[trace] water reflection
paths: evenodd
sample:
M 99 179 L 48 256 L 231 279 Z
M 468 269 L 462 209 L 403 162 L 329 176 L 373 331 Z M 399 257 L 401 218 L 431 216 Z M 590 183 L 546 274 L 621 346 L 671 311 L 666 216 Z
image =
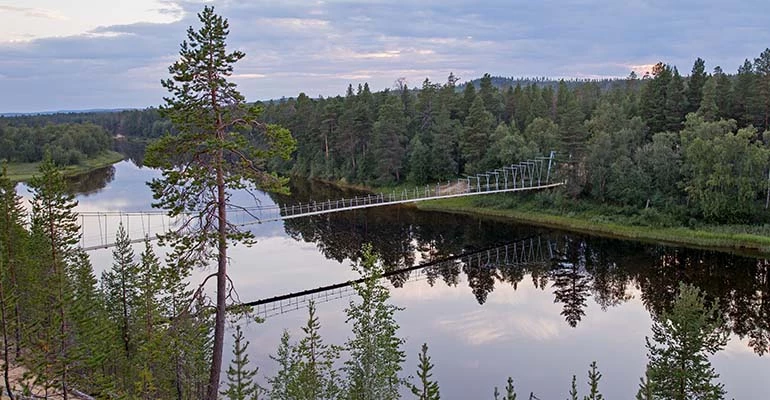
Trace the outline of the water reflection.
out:
M 681 249 L 598 238 L 518 225 L 502 220 L 423 212 L 407 207 L 392 206 L 251 226 L 260 243 L 252 247 L 232 247 L 230 271 L 244 302 L 358 278 L 349 267 L 350 260 L 359 258 L 361 244 L 371 242 L 385 257 L 390 269 L 502 244 L 518 238 L 536 236 L 555 242 L 554 259 L 546 263 L 482 269 L 460 262 L 424 271 L 422 280 L 407 282 L 414 274 L 393 278 L 392 302 L 406 309 L 399 315 L 400 335 L 407 339 L 405 372 L 414 372 L 420 344 L 429 342 L 436 366 L 435 374 L 447 399 L 478 398 L 513 375 L 521 392 L 533 391 L 542 399 L 565 398 L 572 373 L 582 377 L 589 362 L 596 359 L 605 376 L 602 390 L 607 398 L 628 398 L 634 391 L 646 363 L 644 336 L 649 335 L 650 317 L 669 306 L 680 279 L 703 288 L 711 299 L 719 298 L 734 332 L 744 340 L 733 339 L 713 360 L 732 398 L 764 398 L 769 388 L 766 379 L 770 359 L 755 356 L 768 351 L 770 312 L 768 297 L 768 264 L 765 260 L 706 251 Z M 115 165 L 115 179 L 97 193 L 80 197 L 79 211 L 120 210 L 148 210 L 153 198 L 145 182 L 159 174 L 126 161 Z M 263 378 L 277 372 L 268 354 L 274 353 L 284 328 L 297 335 L 306 321 L 303 311 L 274 316 L 265 323 L 245 327 L 253 360 Z M 261 196 L 262 204 L 270 205 L 272 200 L 304 202 L 355 196 L 356 191 L 340 191 L 319 183 L 304 183 L 295 178 L 292 198 Z M 350 333 L 343 310 L 347 301 L 319 305 L 318 313 L 327 342 L 341 344 Z M 93 265 L 101 270 L 112 265 L 110 249 L 91 253 Z M 211 271 L 197 271 L 191 282 L 198 282 Z M 133 220 L 130 228 L 142 233 L 142 225 Z M 100 232 L 96 220 L 89 232 Z M 118 223 L 110 220 L 110 233 Z
M 140 140 L 132 139 L 130 140 L 119 140 L 115 142 L 114 150 L 122 154 L 135 165 L 141 168 L 142 167 L 146 151 L 147 143 Z
M 756 354 L 763 355 L 770 349 L 770 294 L 768 261 L 724 253 L 659 246 L 555 232 L 475 217 L 420 212 L 411 207 L 382 207 L 349 212 L 329 214 L 285 221 L 284 228 L 290 237 L 314 244 L 325 257 L 341 262 L 345 259 L 359 259 L 362 244 L 369 242 L 382 257 L 387 270 L 393 270 L 432 260 L 466 252 L 534 234 L 557 243 L 555 258 L 548 265 L 513 268 L 474 268 L 465 264 L 434 271 L 427 281 L 433 286 L 439 279 L 450 287 L 466 281 L 479 305 L 483 305 L 492 291 L 504 286 L 515 288 L 527 276 L 531 277 L 534 287 L 552 293 L 554 301 L 562 306 L 561 314 L 568 325 L 574 328 L 585 318 L 588 301 L 592 299 L 604 311 L 633 299 L 633 292 L 637 290 L 646 309 L 653 315 L 658 315 L 671 306 L 680 281 L 695 285 L 705 292 L 708 299 L 719 302 L 736 335 L 746 339 Z M 292 202 L 352 195 L 322 184 L 294 181 Z M 395 287 L 401 287 L 410 274 L 400 274 L 389 278 Z M 276 202 L 288 202 L 289 198 L 274 196 Z
M 115 166 L 109 166 L 107 167 L 99 168 L 86 173 L 66 178 L 70 191 L 79 195 L 88 196 L 99 192 L 115 179 Z

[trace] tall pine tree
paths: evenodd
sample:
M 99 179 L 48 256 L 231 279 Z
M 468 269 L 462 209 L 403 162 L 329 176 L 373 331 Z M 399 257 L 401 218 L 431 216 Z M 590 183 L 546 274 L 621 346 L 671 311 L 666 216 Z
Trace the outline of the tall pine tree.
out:
M 162 176 L 150 183 L 157 206 L 166 209 L 171 217 L 193 213 L 183 224 L 187 231 L 177 231 L 167 236 L 183 257 L 204 264 L 211 260 L 217 262 L 214 337 L 206 400 L 217 400 L 224 346 L 225 318 L 228 297 L 228 249 L 232 241 L 248 240 L 252 235 L 239 229 L 228 220 L 231 190 L 257 188 L 270 191 L 285 191 L 285 180 L 265 171 L 265 160 L 275 157 L 288 158 L 296 144 L 288 130 L 279 126 L 259 123 L 257 119 L 260 109 L 248 105 L 234 83 L 227 81 L 233 72 L 233 65 L 245 56 L 241 51 L 227 52 L 226 41 L 229 31 L 228 20 L 214 13 L 214 7 L 206 6 L 198 16 L 201 26 L 198 30 L 189 27 L 186 40 L 180 45 L 180 59 L 169 67 L 172 77 L 161 82 L 170 94 L 161 110 L 162 114 L 170 119 L 179 133 L 163 137 L 148 148 L 146 164 L 162 170 Z M 265 145 L 258 147 L 254 144 L 258 139 Z

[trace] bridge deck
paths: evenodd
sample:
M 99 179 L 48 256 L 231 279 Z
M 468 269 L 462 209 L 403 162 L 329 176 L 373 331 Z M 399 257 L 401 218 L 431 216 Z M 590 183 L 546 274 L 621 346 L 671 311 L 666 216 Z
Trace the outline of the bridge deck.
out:
M 231 212 L 231 222 L 238 226 L 244 226 L 346 211 L 426 201 L 492 194 L 509 193 L 547 189 L 562 186 L 565 182 L 552 182 L 552 168 L 554 161 L 553 152 L 550 157 L 542 157 L 467 177 L 458 179 L 456 183 L 437 184 L 398 192 L 374 194 L 366 196 L 316 202 L 244 208 L 233 208 Z M 178 221 L 195 217 L 193 213 L 180 215 L 173 219 L 167 216 L 165 210 L 153 210 L 133 212 L 107 211 L 80 212 L 81 220 L 81 247 L 87 251 L 113 247 L 115 243 L 115 232 L 109 230 L 111 226 L 114 231 L 119 223 L 123 224 L 133 243 L 156 239 L 161 234 L 166 233 L 178 226 Z M 86 236 L 86 218 L 90 221 L 89 231 L 98 229 L 98 235 Z M 134 228 L 141 227 L 141 232 L 135 233 L 130 229 L 132 219 Z M 159 226 L 153 226 L 151 222 L 156 222 L 160 220 Z M 85 243 L 89 240 L 98 243 Z

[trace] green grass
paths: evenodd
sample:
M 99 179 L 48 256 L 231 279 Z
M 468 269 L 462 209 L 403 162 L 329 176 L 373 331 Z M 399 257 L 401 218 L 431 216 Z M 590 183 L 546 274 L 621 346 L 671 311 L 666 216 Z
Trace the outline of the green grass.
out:
M 96 157 L 90 158 L 83 161 L 77 165 L 68 166 L 63 168 L 64 175 L 76 175 L 88 172 L 92 170 L 108 166 L 120 161 L 124 158 L 122 154 L 112 151 L 108 151 Z M 33 163 L 8 163 L 8 178 L 15 182 L 28 181 L 34 175 L 38 173 L 39 166 L 39 162 Z
M 667 244 L 683 245 L 693 247 L 724 250 L 749 254 L 770 254 L 770 237 L 766 232 L 770 231 L 768 226 L 730 225 L 705 226 L 694 228 L 675 226 L 643 226 L 615 221 L 624 219 L 623 216 L 601 214 L 594 208 L 589 207 L 581 211 L 572 211 L 566 214 L 550 209 L 543 211 L 535 210 L 531 202 L 522 201 L 521 206 L 509 206 L 505 208 L 499 208 L 477 205 L 472 198 L 458 198 L 417 203 L 417 207 L 422 210 L 439 211 L 500 217 L 530 224 L 601 236 Z

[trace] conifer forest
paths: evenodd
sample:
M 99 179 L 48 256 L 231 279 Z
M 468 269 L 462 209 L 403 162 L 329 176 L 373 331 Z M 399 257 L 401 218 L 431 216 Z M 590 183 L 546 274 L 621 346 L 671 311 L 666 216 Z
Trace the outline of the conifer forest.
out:
M 244 326 L 270 324 L 241 303 L 232 271 L 234 246 L 261 246 L 253 231 L 238 226 L 231 215 L 238 206 L 232 193 L 267 193 L 276 202 L 304 196 L 290 180 L 317 181 L 368 190 L 411 187 L 451 181 L 554 152 L 562 187 L 523 196 L 523 202 L 558 215 L 592 211 L 595 220 L 652 228 L 718 229 L 770 236 L 770 47 L 737 66 L 719 66 L 697 57 L 691 67 L 658 62 L 649 70 L 615 79 L 564 79 L 448 76 L 440 81 L 395 79 L 391 87 L 375 91 L 366 83 L 348 85 L 344 95 L 329 97 L 307 95 L 254 102 L 241 93 L 231 77 L 246 54 L 227 45 L 230 28 L 227 18 L 206 5 L 179 45 L 179 53 L 160 82 L 167 94 L 159 108 L 97 112 L 39 114 L 0 117 L 0 354 L 2 399 L 277 399 L 453 399 L 433 373 L 441 365 L 431 351 L 430 336 L 408 339 L 422 344 L 419 353 L 408 355 L 397 317 L 405 310 L 392 300 L 390 287 L 402 287 L 407 279 L 383 273 L 415 264 L 419 246 L 439 248 L 443 239 L 461 234 L 410 229 L 398 231 L 375 219 L 365 227 L 388 241 L 369 244 L 347 219 L 290 220 L 282 227 L 289 237 L 315 243 L 328 259 L 346 263 L 361 280 L 350 283 L 354 294 L 343 302 L 347 339 L 336 343 L 324 337 L 317 304 L 311 301 L 300 312 L 307 314 L 306 325 L 285 328 L 268 360 L 254 361 Z M 680 259 L 661 250 L 654 268 L 618 272 L 624 257 L 569 239 L 560 249 L 568 260 L 549 268 L 429 270 L 429 281 L 455 285 L 464 276 L 480 306 L 496 286 L 508 288 L 531 278 L 536 289 L 552 291 L 567 325 L 574 329 L 583 318 L 589 290 L 604 311 L 639 295 L 653 322 L 643 344 L 647 361 L 637 386 L 628 388 L 626 399 L 732 399 L 710 359 L 726 347 L 731 334 L 747 341 L 758 357 L 770 352 L 770 263 L 759 259 L 745 277 L 693 270 L 703 262 L 683 257 L 683 273 L 671 272 Z M 185 222 L 154 241 L 149 237 L 139 245 L 123 224 L 117 226 L 111 265 L 95 265 L 82 246 L 78 201 L 61 169 L 123 146 L 133 148 L 125 157 L 158 172 L 148 183 L 156 207 Z M 602 363 L 595 361 L 570 377 L 554 379 L 569 399 L 602 400 Z M 537 399 L 537 391 L 519 391 L 516 375 L 479 391 L 477 399 Z M 39 162 L 39 172 L 23 186 L 7 177 L 9 165 Z M 479 208 L 514 209 L 516 200 L 499 195 L 466 203 Z M 446 243 L 442 256 L 458 255 L 465 250 Z M 199 271 L 206 271 L 201 281 L 192 278 Z

